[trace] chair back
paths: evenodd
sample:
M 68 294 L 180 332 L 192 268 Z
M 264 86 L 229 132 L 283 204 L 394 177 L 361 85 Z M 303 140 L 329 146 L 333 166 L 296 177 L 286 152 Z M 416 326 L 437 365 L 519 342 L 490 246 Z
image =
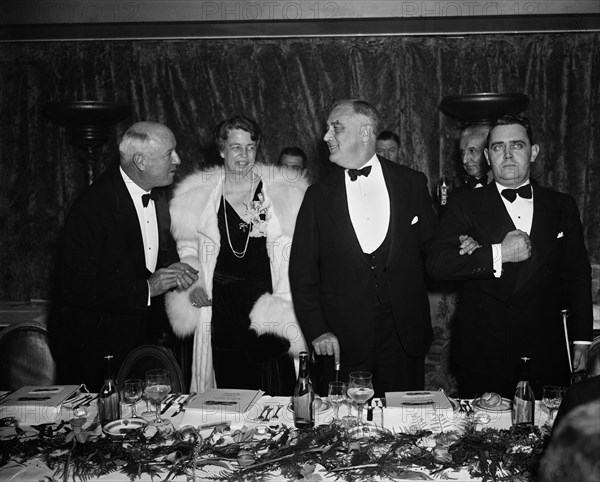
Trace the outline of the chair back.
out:
M 131 378 L 138 378 L 145 381 L 146 371 L 154 369 L 165 369 L 169 372 L 171 380 L 171 393 L 182 393 L 187 390 L 184 385 L 182 372 L 173 354 L 168 348 L 156 345 L 141 345 L 132 350 L 126 357 L 119 370 L 117 376 L 117 381 L 122 388 L 124 380 Z
M 586 372 L 589 377 L 596 376 L 600 375 L 600 336 L 596 336 L 590 347 L 588 352 L 587 367 Z
M 56 380 L 56 366 L 49 347 L 46 324 L 39 321 L 25 321 L 12 324 L 0 332 L 0 374 L 0 390 L 15 390 L 26 385 L 36 385 L 41 386 L 54 384 Z

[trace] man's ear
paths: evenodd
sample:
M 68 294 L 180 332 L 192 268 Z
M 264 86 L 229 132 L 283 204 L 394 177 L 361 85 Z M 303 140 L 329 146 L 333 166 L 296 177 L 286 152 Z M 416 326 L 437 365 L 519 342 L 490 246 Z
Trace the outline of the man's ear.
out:
M 487 164 L 487 165 L 491 167 L 491 164 L 489 158 L 488 148 L 484 148 L 484 154 Z
M 374 135 L 373 126 L 369 124 L 368 124 L 361 126 L 361 134 L 363 142 L 369 142 L 369 141 Z
M 224 152 L 220 151 L 222 152 L 219 153 L 222 158 L 224 159 Z
M 142 171 L 145 170 L 145 158 L 143 154 L 139 152 L 136 152 L 132 157 L 133 163 L 136 167 L 138 169 Z
M 530 163 L 536 162 L 535 161 L 539 153 L 539 145 L 535 144 L 533 146 L 532 144 L 531 150 Z

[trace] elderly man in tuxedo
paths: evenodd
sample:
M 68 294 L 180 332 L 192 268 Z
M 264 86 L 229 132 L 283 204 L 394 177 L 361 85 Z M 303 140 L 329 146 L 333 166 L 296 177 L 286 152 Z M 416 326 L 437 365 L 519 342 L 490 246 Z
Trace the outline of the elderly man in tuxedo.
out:
M 65 225 L 61 252 L 59 300 L 50 319 L 50 333 L 52 352 L 57 363 L 59 383 L 85 383 L 90 390 L 99 390 L 106 375 L 105 355 L 114 355 L 113 368 L 115 372 L 129 351 L 139 345 L 153 341 L 152 335 L 159 335 L 166 318 L 161 295 L 171 289 L 186 289 L 197 279 L 197 270 L 179 261 L 170 231 L 170 218 L 165 188 L 172 183 L 175 171 L 180 164 L 174 135 L 165 125 L 151 122 L 137 122 L 126 131 L 119 146 L 120 163 L 110 168 L 74 202 Z
M 459 140 L 459 151 L 461 163 L 464 173 L 462 177 L 464 187 L 469 189 L 482 187 L 488 184 L 492 179 L 492 175 L 487 164 L 484 153 L 484 149 L 486 145 L 488 134 L 491 126 L 488 124 L 481 123 L 467 125 L 461 132 Z
M 316 354 L 333 356 L 336 364 L 341 364 L 340 379 L 347 380 L 349 372 L 360 370 L 372 371 L 376 396 L 388 391 L 422 389 L 424 384 L 424 357 L 432 338 L 428 298 L 425 285 L 424 252 L 434 230 L 435 218 L 424 175 L 376 155 L 376 141 L 380 123 L 378 112 L 369 103 L 359 100 L 342 100 L 335 104 L 329 116 L 324 141 L 328 144 L 330 161 L 338 166 L 329 176 L 308 188 L 298 215 L 291 251 L 290 278 L 294 307 L 306 340 L 310 342 Z
M 508 397 L 512 396 L 516 382 L 515 371 L 521 357 L 529 357 L 534 391 L 540 399 L 544 384 L 567 385 L 571 378 L 561 313 L 561 309 L 569 309 L 568 338 L 573 342 L 572 365 L 575 370 L 585 370 L 587 349 L 592 336 L 591 269 L 583 237 L 583 231 L 575 201 L 568 195 L 541 187 L 530 179 L 530 167 L 538 155 L 540 146 L 534 144 L 528 119 L 504 115 L 492 126 L 484 153 L 496 181 L 482 188 L 462 191 L 451 199 L 441 219 L 428 252 L 427 269 L 434 278 L 464 280 L 452 331 L 452 351 L 461 397 L 472 397 L 493 391 Z

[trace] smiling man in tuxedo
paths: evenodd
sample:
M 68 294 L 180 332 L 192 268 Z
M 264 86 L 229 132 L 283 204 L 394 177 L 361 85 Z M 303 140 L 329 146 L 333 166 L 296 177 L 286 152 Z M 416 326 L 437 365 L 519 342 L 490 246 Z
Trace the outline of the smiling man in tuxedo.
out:
M 511 398 L 516 384 L 515 372 L 521 357 L 531 357 L 531 376 L 536 397 L 541 399 L 542 385 L 569 385 L 570 373 L 561 314 L 562 309 L 569 308 L 569 339 L 574 342 L 572 361 L 574 370 L 585 370 L 588 346 L 591 342 L 592 329 L 591 269 L 583 237 L 583 231 L 575 201 L 568 195 L 541 187 L 530 179 L 530 166 L 538 156 L 539 146 L 533 143 L 531 130 L 528 119 L 504 115 L 490 129 L 485 155 L 496 181 L 482 188 L 461 191 L 452 197 L 441 219 L 428 252 L 427 269 L 434 278 L 464 281 L 452 331 L 452 354 L 461 397 L 468 398 L 494 391 Z
M 88 389 L 98 391 L 106 374 L 104 355 L 112 355 L 115 374 L 127 353 L 138 345 L 156 341 L 163 327 L 168 325 L 161 296 L 170 289 L 185 289 L 197 279 L 197 270 L 179 261 L 170 229 L 170 219 L 166 189 L 173 181 L 175 171 L 180 163 L 173 133 L 164 125 L 151 122 L 137 122 L 126 131 L 119 146 L 120 163 L 110 168 L 75 201 L 66 220 L 61 251 L 59 299 L 50 319 L 50 336 L 52 351 L 57 364 L 59 382 L 73 384 L 86 383 Z
M 306 340 L 311 342 L 316 355 L 333 355 L 335 363 L 341 363 L 340 379 L 347 380 L 349 372 L 360 370 L 372 371 L 376 396 L 383 395 L 387 391 L 422 389 L 424 384 L 424 357 L 432 338 L 428 298 L 424 278 L 424 250 L 433 233 L 435 218 L 424 175 L 376 155 L 376 141 L 380 123 L 378 112 L 369 103 L 359 100 L 342 100 L 335 104 L 329 116 L 324 141 L 328 144 L 330 161 L 338 166 L 329 176 L 308 188 L 298 216 L 291 250 L 290 277 L 294 307 Z M 331 380 L 332 373 L 324 379 Z

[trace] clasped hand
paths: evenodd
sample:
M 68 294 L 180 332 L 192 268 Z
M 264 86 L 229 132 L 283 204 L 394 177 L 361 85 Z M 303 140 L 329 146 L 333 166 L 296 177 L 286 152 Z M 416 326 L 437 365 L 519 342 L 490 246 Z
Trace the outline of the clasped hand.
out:
M 198 271 L 186 263 L 177 262 L 166 268 L 161 268 L 155 271 L 147 280 L 149 284 L 151 297 L 160 295 L 172 289 L 179 291 L 187 290 L 198 278 Z
M 502 263 L 526 261 L 531 255 L 531 241 L 527 233 L 517 229 L 507 233 L 501 244 Z M 471 255 L 477 249 L 482 246 L 471 237 L 467 235 L 462 235 L 458 237 L 461 243 L 459 249 L 459 253 L 461 256 L 465 254 Z

